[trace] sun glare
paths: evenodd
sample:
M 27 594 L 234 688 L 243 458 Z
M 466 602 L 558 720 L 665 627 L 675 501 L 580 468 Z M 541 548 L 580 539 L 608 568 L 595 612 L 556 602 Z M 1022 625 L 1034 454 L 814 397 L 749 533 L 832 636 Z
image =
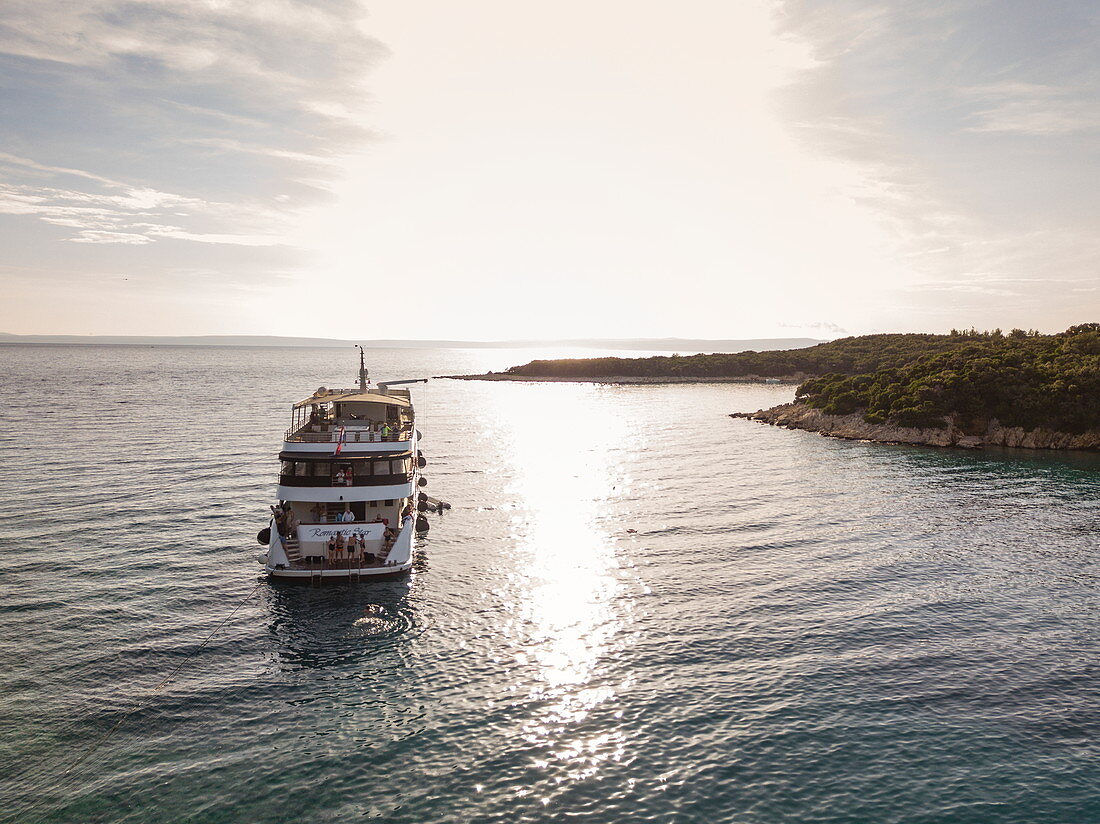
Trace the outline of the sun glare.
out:
M 629 435 L 628 422 L 606 413 L 603 388 L 589 386 L 546 384 L 538 386 L 502 387 L 500 402 L 501 419 L 507 422 L 515 474 L 517 504 L 512 523 L 514 544 L 525 556 L 511 585 L 515 619 L 509 629 L 522 663 L 532 663 L 538 671 L 529 697 L 540 701 L 541 711 L 526 723 L 523 734 L 531 742 L 559 742 L 569 725 L 582 720 L 592 708 L 613 696 L 613 689 L 599 676 L 602 661 L 623 643 L 629 618 L 629 593 L 609 528 L 610 506 L 623 489 L 623 479 L 618 476 L 618 454 Z

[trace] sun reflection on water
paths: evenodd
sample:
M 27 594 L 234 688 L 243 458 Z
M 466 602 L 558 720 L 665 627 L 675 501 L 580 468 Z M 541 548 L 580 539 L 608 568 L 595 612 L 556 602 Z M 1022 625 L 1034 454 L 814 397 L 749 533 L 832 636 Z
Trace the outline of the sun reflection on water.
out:
M 622 455 L 633 435 L 629 421 L 611 413 L 607 389 L 590 386 L 544 384 L 501 393 L 500 416 L 509 436 L 515 499 L 511 543 L 517 554 L 504 588 L 505 606 L 511 616 L 502 630 L 522 674 L 518 690 L 536 710 L 523 721 L 520 734 L 525 743 L 546 749 L 536 766 L 548 767 L 553 759 L 567 768 L 555 781 L 584 777 L 596 771 L 603 760 L 622 757 L 625 740 L 622 730 L 605 730 L 587 739 L 576 737 L 575 727 L 600 705 L 612 699 L 622 683 L 616 682 L 610 661 L 627 641 L 634 573 L 618 558 L 614 504 L 626 491 Z

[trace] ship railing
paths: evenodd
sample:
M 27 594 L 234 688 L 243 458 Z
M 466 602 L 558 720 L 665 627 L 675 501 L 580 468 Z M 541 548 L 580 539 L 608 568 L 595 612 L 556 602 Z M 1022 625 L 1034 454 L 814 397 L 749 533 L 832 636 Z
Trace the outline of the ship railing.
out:
M 349 481 L 339 482 L 332 478 L 324 476 L 303 476 L 280 474 L 279 479 L 280 486 L 293 487 L 316 487 L 329 488 L 384 486 L 409 483 L 413 480 L 413 472 L 382 475 L 367 475 L 355 476 Z
M 363 430 L 345 430 L 344 443 L 359 443 L 398 442 L 410 440 L 412 435 L 412 427 L 396 430 L 387 435 L 380 432 Z M 322 443 L 336 443 L 340 437 L 338 431 L 316 432 L 303 429 L 298 430 L 288 429 L 284 435 L 284 441 L 289 442 Z

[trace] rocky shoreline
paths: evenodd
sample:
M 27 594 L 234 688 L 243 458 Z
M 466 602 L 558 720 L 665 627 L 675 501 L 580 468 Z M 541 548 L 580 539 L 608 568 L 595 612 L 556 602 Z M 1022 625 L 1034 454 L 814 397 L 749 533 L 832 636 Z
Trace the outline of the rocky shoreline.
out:
M 995 420 L 990 421 L 985 431 L 976 435 L 963 432 L 953 417 L 946 418 L 946 428 L 913 428 L 884 424 L 874 424 L 864 421 L 861 413 L 839 416 L 826 414 L 819 409 L 795 402 L 752 413 L 732 413 L 731 417 L 748 419 L 782 427 L 816 432 L 831 437 L 887 443 L 947 447 L 977 448 L 997 446 L 1033 449 L 1100 450 L 1100 431 L 1075 434 L 1039 429 L 1027 430 L 1017 427 L 1003 427 Z
M 444 379 L 486 381 L 551 382 L 619 384 L 685 384 L 708 383 L 753 383 L 798 384 L 805 380 L 804 376 L 787 376 L 776 378 L 757 376 L 727 377 L 659 376 L 612 376 L 590 377 L 532 376 L 489 372 L 485 374 L 463 375 L 447 375 L 435 376 L 434 379 Z

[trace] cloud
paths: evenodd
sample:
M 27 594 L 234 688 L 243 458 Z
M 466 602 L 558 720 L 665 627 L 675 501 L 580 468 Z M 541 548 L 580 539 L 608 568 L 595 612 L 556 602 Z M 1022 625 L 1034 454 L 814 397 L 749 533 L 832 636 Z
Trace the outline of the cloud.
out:
M 0 170 L 6 169 L 8 178 L 19 178 L 14 183 L 0 183 L 0 214 L 36 217 L 48 224 L 73 230 L 65 239 L 78 243 L 143 245 L 161 238 L 250 246 L 276 245 L 281 242 L 277 235 L 197 232 L 169 223 L 157 222 L 157 218 L 176 221 L 182 217 L 210 223 L 275 227 L 285 221 L 285 216 L 261 204 L 243 205 L 209 201 L 127 184 L 75 169 L 46 166 L 5 153 L 0 158 Z M 45 184 L 59 177 L 92 181 L 99 184 L 95 190 L 62 188 Z
M 823 333 L 828 335 L 837 336 L 849 334 L 847 329 L 833 322 L 821 321 L 814 322 L 779 322 L 777 325 L 781 328 L 795 329 L 813 333 Z
M 366 73 L 385 53 L 384 47 L 363 32 L 361 6 L 352 0 L 328 0 L 310 5 L 282 0 L 90 0 L 78 4 L 9 0 L 0 30 L 0 103 L 6 115 L 0 134 L 0 210 L 7 221 L 30 217 L 67 232 L 59 237 L 78 243 L 135 246 L 168 239 L 209 245 L 264 246 L 278 243 L 295 211 L 327 197 L 326 188 L 340 169 L 340 158 L 371 137 L 362 120 Z
M 136 224 L 147 229 L 147 237 L 152 238 L 156 237 L 215 244 L 226 244 L 244 246 L 269 246 L 278 245 L 283 242 L 279 236 L 273 235 L 259 235 L 200 233 L 187 231 L 181 227 L 152 224 Z
M 359 30 L 361 9 L 355 2 L 332 2 L 310 5 L 282 0 L 126 0 L 86 0 L 80 3 L 44 3 L 39 0 L 8 0 L 4 27 L 0 31 L 0 52 L 17 57 L 85 68 L 109 69 L 135 75 L 160 69 L 175 72 L 177 81 L 215 78 L 220 85 L 245 81 L 262 86 L 307 90 L 320 99 L 340 100 L 339 93 L 358 82 L 362 71 L 385 50 Z M 335 89 L 318 82 L 335 83 Z
M 51 175 L 69 175 L 83 178 L 108 185 L 121 185 L 115 181 L 77 169 L 44 165 L 29 159 L 15 156 L 4 152 L 0 152 L 0 165 L 4 165 L 22 167 Z
M 1059 135 L 1100 130 L 1100 110 L 1096 108 L 1097 88 L 1066 86 L 1062 87 L 1020 82 L 1008 82 L 959 89 L 958 94 L 971 102 L 976 108 L 969 117 L 974 123 L 964 129 L 973 132 L 998 132 L 1042 136 Z
M 1100 193 L 1081 172 L 1100 163 L 1100 74 L 1094 59 L 1100 44 L 1100 17 L 1091 3 L 1036 4 L 951 0 L 933 5 L 863 0 L 840 0 L 825 7 L 807 0 L 788 0 L 777 6 L 782 35 L 801 41 L 814 59 L 785 92 L 784 109 L 804 147 L 836 162 L 838 189 L 877 217 L 897 243 L 896 255 L 913 271 L 911 281 L 899 285 L 899 300 L 918 312 L 1010 313 L 1025 308 L 1052 318 L 1068 310 L 1070 285 L 1094 278 L 1100 247 L 1094 232 L 1100 217 Z
M 81 243 L 114 243 L 130 245 L 141 245 L 152 242 L 151 238 L 144 235 L 92 230 L 80 230 L 75 237 L 69 238 L 70 242 Z
M 315 166 L 336 166 L 340 164 L 338 157 L 289 150 L 276 147 L 247 143 L 237 140 L 222 138 L 183 138 L 178 142 L 198 146 L 208 147 L 221 152 L 251 154 L 294 161 Z

